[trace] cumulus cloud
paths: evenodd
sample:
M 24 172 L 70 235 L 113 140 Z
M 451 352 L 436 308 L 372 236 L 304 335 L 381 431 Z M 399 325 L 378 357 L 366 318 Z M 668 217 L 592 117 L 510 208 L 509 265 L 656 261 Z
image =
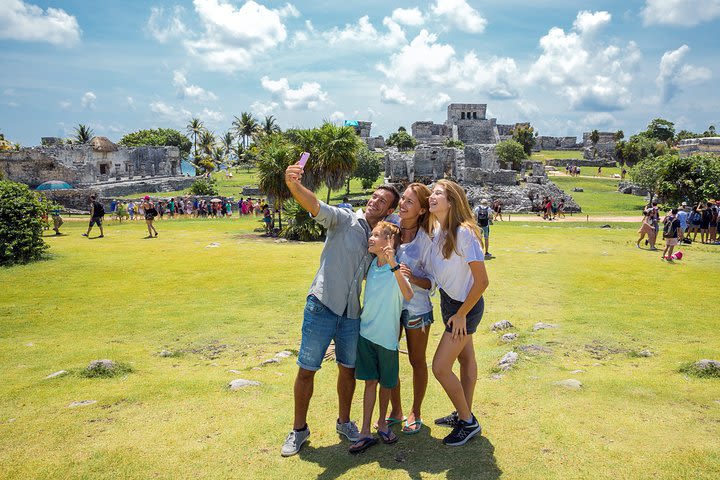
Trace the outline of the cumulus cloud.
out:
M 487 25 L 487 20 L 476 10 L 468 4 L 466 0 L 437 0 L 431 7 L 431 12 L 436 16 L 441 17 L 442 21 L 462 31 L 470 33 L 482 33 Z
M 158 115 L 164 119 L 172 121 L 176 123 L 180 122 L 183 120 L 192 116 L 191 112 L 185 109 L 172 106 L 160 101 L 150 103 L 150 111 Z
M 81 33 L 76 17 L 71 15 L 60 9 L 48 7 L 46 11 L 39 7 L 20 0 L 3 0 L 0 10 L 0 39 L 6 39 L 24 41 L 45 42 L 62 46 L 71 46 L 76 44 L 80 41 Z
M 288 110 L 316 110 L 327 101 L 327 93 L 323 91 L 320 84 L 316 82 L 303 82 L 298 89 L 291 89 L 287 78 L 281 78 L 278 80 L 272 80 L 265 75 L 261 80 L 261 84 L 262 88 L 269 92 Z
M 397 8 L 392 12 L 391 19 L 400 24 L 410 26 L 419 26 L 424 23 L 424 19 L 423 15 L 420 10 L 416 7 L 408 9 L 402 8 Z
M 186 37 L 190 32 L 183 22 L 181 18 L 185 8 L 179 6 L 174 6 L 172 16 L 168 19 L 165 18 L 165 12 L 163 7 L 152 7 L 150 16 L 145 29 L 160 43 L 166 43 L 170 40 Z
M 494 57 L 482 60 L 472 51 L 467 53 L 462 57 L 458 57 L 453 47 L 448 44 L 439 43 L 436 35 L 423 29 L 412 41 L 390 57 L 388 64 L 378 64 L 376 68 L 388 78 L 402 85 L 429 86 L 437 87 L 452 86 L 462 91 L 473 92 L 482 92 L 493 98 L 512 98 L 518 95 L 516 83 L 519 77 L 514 59 Z
M 177 90 L 177 94 L 178 98 L 187 98 L 199 101 L 213 101 L 217 100 L 217 96 L 212 92 L 206 90 L 201 87 L 194 85 L 189 85 L 184 73 L 180 71 L 173 71 L 173 85 Z
M 88 109 L 95 109 L 95 102 L 97 98 L 96 94 L 92 91 L 88 91 L 82 96 L 80 101 L 81 107 Z
M 656 79 L 656 83 L 660 89 L 660 98 L 662 102 L 668 102 L 682 90 L 682 86 L 689 86 L 709 80 L 712 76 L 709 69 L 685 63 L 683 61 L 690 49 L 687 45 L 683 45 L 675 50 L 665 52 L 661 58 L 658 77 Z
M 640 59 L 640 51 L 633 41 L 623 47 L 605 44 L 595 39 L 595 34 L 610 22 L 611 16 L 606 12 L 589 12 L 583 11 L 578 14 L 571 31 L 565 32 L 562 28 L 554 27 L 539 40 L 542 53 L 532 65 L 526 81 L 531 86 L 539 85 L 556 90 L 568 98 L 571 108 L 578 110 L 610 111 L 627 108 L 631 102 L 630 86 L 633 78 L 632 73 Z
M 359 19 L 356 24 L 347 24 L 342 30 L 336 27 L 321 34 L 331 45 L 346 44 L 354 46 L 361 45 L 367 48 L 382 48 L 387 49 L 394 48 L 407 43 L 404 31 L 398 23 L 388 16 L 383 19 L 383 24 L 388 31 L 384 33 L 379 32 L 369 20 L 369 16 L 365 15 Z
M 217 123 L 223 121 L 225 118 L 224 114 L 221 112 L 211 110 L 207 108 L 205 108 L 195 116 L 205 119 L 211 122 Z
M 334 111 L 330 116 L 330 121 L 336 122 L 344 119 L 345 116 L 343 112 L 339 111 Z
M 295 6 L 287 2 L 283 7 L 278 10 L 278 14 L 283 18 L 288 17 L 294 17 L 296 18 L 300 16 L 300 13 Z
M 710 22 L 720 17 L 720 0 L 646 0 L 646 1 L 641 13 L 642 18 L 645 25 L 664 25 L 688 27 L 697 25 L 704 22 Z
M 540 112 L 539 107 L 534 103 L 527 100 L 519 99 L 515 101 L 515 105 L 518 111 L 523 115 L 528 118 L 532 117 Z
M 587 115 L 583 118 L 582 122 L 584 126 L 588 129 L 607 128 L 612 126 L 616 123 L 616 119 L 611 113 L 607 112 L 595 112 Z
M 264 103 L 259 101 L 255 101 L 251 106 L 251 111 L 261 116 L 265 116 L 270 114 L 275 111 L 279 104 L 276 102 L 272 102 Z
M 451 97 L 447 94 L 443 92 L 439 92 L 439 93 L 429 100 L 426 104 L 429 108 L 429 109 L 434 111 L 440 109 L 446 108 L 449 103 L 450 103 Z
M 70 109 L 72 105 L 70 101 L 64 100 L 59 102 L 59 105 L 62 110 L 68 110 Z
M 408 98 L 404 92 L 396 85 L 389 87 L 383 84 L 380 88 L 381 103 L 389 104 L 410 105 L 414 103 L 414 101 Z

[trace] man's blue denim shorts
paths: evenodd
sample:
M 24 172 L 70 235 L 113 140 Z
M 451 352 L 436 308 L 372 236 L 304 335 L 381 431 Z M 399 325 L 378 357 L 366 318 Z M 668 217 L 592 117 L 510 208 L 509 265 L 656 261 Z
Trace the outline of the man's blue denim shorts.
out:
M 304 317 L 302 327 L 302 339 L 297 361 L 298 367 L 311 371 L 319 370 L 330 342 L 334 339 L 336 362 L 347 368 L 355 368 L 357 349 L 360 327 L 360 319 L 351 319 L 344 316 L 337 315 L 330 310 L 313 295 L 309 295 L 307 299 L 304 311 Z

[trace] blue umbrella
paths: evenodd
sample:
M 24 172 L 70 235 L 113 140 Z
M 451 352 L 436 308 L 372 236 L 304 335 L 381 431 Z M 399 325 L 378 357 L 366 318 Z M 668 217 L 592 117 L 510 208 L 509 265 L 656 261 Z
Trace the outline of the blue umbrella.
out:
M 359 125 L 358 121 L 354 120 L 345 120 L 344 122 L 344 126 L 359 126 Z
M 62 181 L 48 181 L 39 185 L 35 190 L 53 190 L 72 189 L 73 187 L 67 183 Z

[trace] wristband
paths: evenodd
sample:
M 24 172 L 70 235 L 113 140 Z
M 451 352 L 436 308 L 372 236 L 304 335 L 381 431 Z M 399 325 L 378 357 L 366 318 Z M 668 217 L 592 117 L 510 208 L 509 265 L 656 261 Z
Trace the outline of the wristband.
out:
M 400 268 L 400 264 L 395 265 L 397 266 L 391 268 L 390 271 L 393 272 L 398 271 Z

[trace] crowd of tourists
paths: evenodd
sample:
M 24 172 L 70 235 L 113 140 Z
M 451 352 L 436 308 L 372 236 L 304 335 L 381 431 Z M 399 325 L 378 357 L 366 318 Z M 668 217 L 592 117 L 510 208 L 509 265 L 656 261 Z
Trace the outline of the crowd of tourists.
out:
M 214 198 L 209 200 L 197 198 L 173 198 L 167 200 L 161 199 L 152 203 L 160 219 L 180 217 L 192 218 L 223 217 L 232 217 L 234 212 L 241 216 L 248 215 L 261 216 L 267 205 L 262 199 L 242 198 L 238 201 L 234 202 L 226 198 Z M 112 218 L 120 220 L 139 220 L 145 218 L 145 200 L 112 200 L 110 204 L 110 210 Z
M 663 225 L 662 236 L 665 246 L 660 259 L 672 261 L 678 257 L 673 255 L 675 247 L 682 244 L 691 244 L 697 241 L 698 233 L 700 237 L 700 242 L 704 244 L 720 244 L 717 232 L 720 207 L 715 199 L 690 205 L 684 202 L 677 208 L 673 208 L 667 211 L 661 220 L 660 209 L 657 202 L 647 205 L 643 212 L 643 217 L 636 246 L 640 249 L 642 240 L 653 251 L 659 250 L 656 246 L 661 224 Z
M 560 218 L 565 218 L 565 201 L 564 197 L 557 198 L 550 196 L 543 196 L 541 199 L 538 195 L 532 202 L 533 204 L 532 209 L 537 212 L 537 215 L 548 221 L 556 220 Z
M 303 166 L 296 164 L 286 168 L 286 183 L 293 196 L 328 232 L 319 267 L 309 291 L 303 315 L 301 343 L 297 360 L 298 370 L 294 385 L 294 424 L 281 449 L 282 457 L 297 454 L 310 435 L 307 419 L 316 371 L 320 370 L 329 345 L 334 341 L 337 375 L 338 413 L 334 429 L 350 441 L 349 452 L 359 453 L 379 443 L 392 444 L 400 438 L 390 427 L 400 423 L 402 435 L 415 435 L 423 429 L 422 406 L 428 383 L 427 349 L 434 320 L 431 292 L 438 288 L 444 330 L 432 359 L 432 373 L 447 394 L 454 411 L 436 419 L 434 423 L 453 429 L 442 441 L 447 446 L 460 446 L 481 432 L 481 426 L 473 412 L 473 398 L 477 376 L 477 367 L 472 339 L 484 312 L 483 294 L 489 283 L 484 261 L 488 252 L 483 252 L 484 229 L 478 226 L 478 209 L 473 213 L 462 187 L 449 180 L 438 180 L 431 189 L 420 183 L 412 183 L 401 193 L 388 184 L 378 187 L 362 210 L 326 205 L 302 184 Z M 413 396 L 409 411 L 401 398 L 399 370 L 399 340 L 403 329 L 407 340 Z M 362 424 L 360 428 L 351 420 L 350 413 L 356 380 L 364 381 Z M 376 423 L 372 421 L 379 386 L 379 412 Z M 488 202 L 480 202 L 484 218 L 490 216 Z M 460 365 L 460 377 L 452 371 L 456 360 Z M 365 281 L 363 302 L 359 299 Z M 372 434 L 373 424 L 378 436 Z

